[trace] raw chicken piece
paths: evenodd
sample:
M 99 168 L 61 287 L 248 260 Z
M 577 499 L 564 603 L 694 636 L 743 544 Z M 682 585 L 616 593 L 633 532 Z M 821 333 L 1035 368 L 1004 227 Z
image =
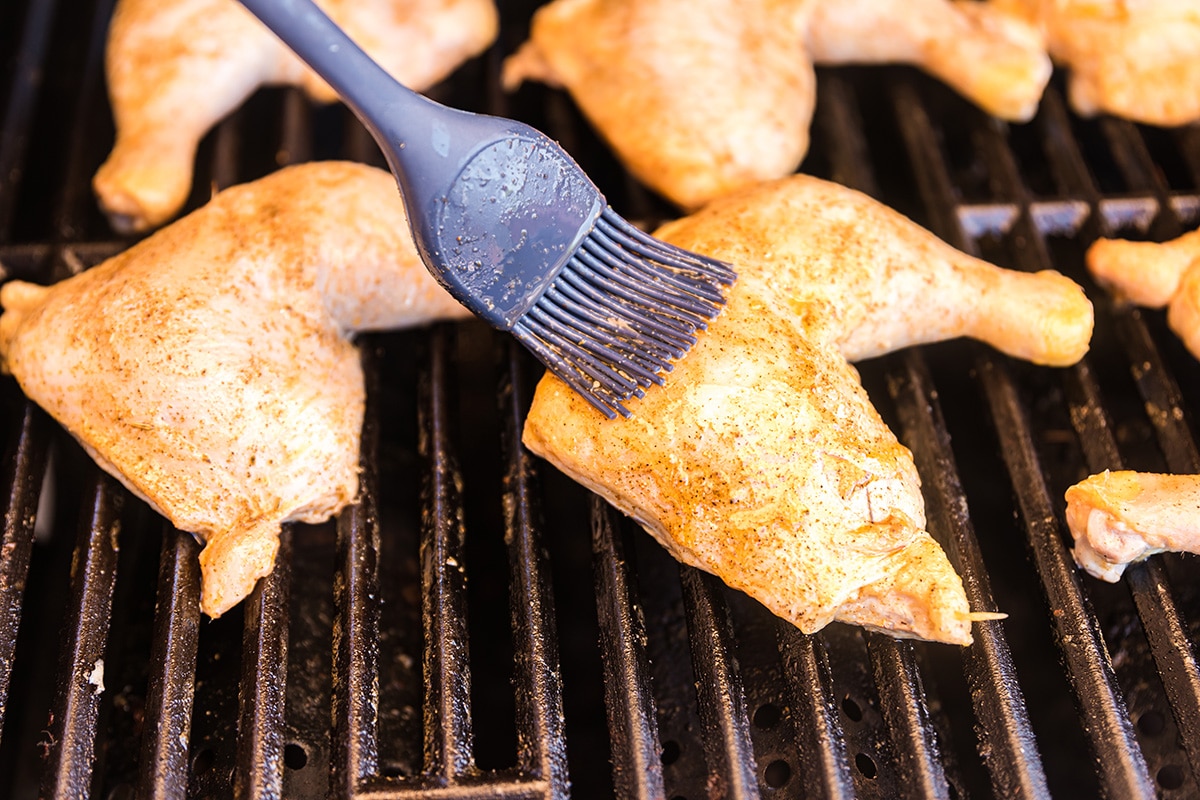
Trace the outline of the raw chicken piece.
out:
M 505 63 L 503 81 L 510 90 L 528 78 L 567 88 L 582 111 L 638 179 L 683 208 L 692 209 L 733 190 L 793 173 L 805 155 L 816 89 L 812 63 L 875 63 L 899 61 L 926 67 L 992 113 L 1021 121 L 1032 116 L 1052 69 L 1036 31 L 1026 23 L 979 3 L 940 0 L 759 0 L 749 3 L 737 0 L 554 0 L 534 14 L 529 40 Z
M 1070 69 L 1069 100 L 1076 111 L 1086 116 L 1105 113 L 1160 126 L 1182 125 L 1200 119 L 1200 3 L 1196 0 L 993 0 L 996 4 L 1022 15 L 1043 30 L 1051 57 Z
M 1087 266 L 1095 278 L 1120 298 L 1150 308 L 1167 307 L 1167 322 L 1192 354 L 1200 359 L 1200 231 L 1193 231 L 1167 243 L 1098 239 L 1089 249 L 1086 256 Z
M 281 521 L 324 521 L 356 497 L 364 388 L 358 352 L 346 335 L 355 330 L 401 327 L 469 314 L 432 279 L 416 254 L 395 182 L 389 173 L 361 165 L 333 162 L 297 166 L 218 194 L 209 204 L 96 267 L 48 288 L 14 280 L 0 288 L 0 357 L 26 393 L 70 431 L 101 466 L 179 527 L 208 542 L 201 554 L 203 611 L 216 617 L 242 599 L 273 566 Z
M 113 150 L 94 178 L 93 187 L 114 228 L 123 232 L 148 230 L 172 218 L 185 203 L 190 189 L 196 148 L 207 131 L 263 85 L 299 85 L 318 102 L 331 103 L 337 95 L 235 0 L 119 0 L 108 32 L 106 74 L 117 134 Z M 414 90 L 422 91 L 448 76 L 460 63 L 484 50 L 496 37 L 498 20 L 492 0 L 318 0 L 320 6 L 393 76 Z
M 1111 582 L 1117 582 L 1129 564 L 1159 552 L 1174 551 L 1200 553 L 1200 475 L 1178 475 L 1143 473 L 1129 471 L 1105 472 L 1091 476 L 1067 490 L 1067 521 L 1075 541 L 1074 556 L 1077 563 L 1093 576 Z
M 991 114 L 1008 120 L 1027 121 L 1034 115 L 1053 68 L 1038 30 L 1018 17 L 976 0 L 816 0 L 809 25 L 809 48 L 817 65 L 902 63 L 918 66 L 946 83 Z
M 763 0 L 750 4 L 737 0 L 556 0 L 534 13 L 530 40 L 504 64 L 503 82 L 510 90 L 528 78 L 566 87 L 587 117 L 638 179 L 684 208 L 693 208 L 734 189 L 791 173 L 805 155 L 815 95 L 815 76 L 803 43 L 807 1 Z
M 918 475 L 910 455 L 876 413 L 849 362 L 909 345 L 967 334 L 1017 356 L 1053 366 L 1074 363 L 1087 349 L 1092 326 L 1092 307 L 1077 284 L 1054 272 L 1032 274 L 1007 271 L 965 255 L 888 208 L 844 187 L 799 174 L 718 200 L 699 212 L 663 227 L 657 234 L 680 246 L 728 260 L 740 271 L 726 308 L 660 387 L 629 403 L 633 418 L 608 422 L 551 375 L 538 386 L 523 434 L 525 445 L 638 521 L 680 561 L 711 572 L 809 633 L 836 619 L 906 636 L 963 644 L 971 642 L 969 612 L 959 577 L 927 531 Z

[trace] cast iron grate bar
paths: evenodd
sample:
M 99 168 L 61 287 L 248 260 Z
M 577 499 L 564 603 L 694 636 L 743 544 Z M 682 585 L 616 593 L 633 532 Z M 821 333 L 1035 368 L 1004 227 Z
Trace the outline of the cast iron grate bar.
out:
M 74 106 L 70 115 L 71 137 L 62 156 L 65 166 L 60 190 L 54 203 L 54 235 L 68 242 L 78 239 L 84 233 L 83 221 L 96 206 L 91 184 L 92 175 L 97 166 L 92 160 L 94 145 L 94 121 L 101 107 L 100 101 L 103 96 L 103 70 L 106 35 L 115 0 L 98 0 L 91 16 L 82 71 L 79 77 Z
M 282 529 L 276 562 L 270 574 L 259 581 L 253 593 L 244 602 L 244 619 L 241 679 L 239 697 L 238 736 L 233 786 L 234 797 L 240 800 L 274 800 L 282 797 L 282 787 L 284 746 L 283 733 L 287 668 L 291 540 L 294 525 L 285 524 Z
M 855 796 L 854 783 L 850 768 L 845 739 L 836 703 L 829 688 L 832 684 L 828 655 L 820 637 L 802 634 L 795 626 L 781 620 L 777 624 L 778 645 L 783 663 L 796 734 L 801 783 L 818 797 L 828 800 L 847 800 Z
M 891 734 L 899 783 L 911 797 L 949 799 L 950 792 L 937 740 L 930 719 L 921 677 L 911 642 L 869 631 L 866 636 L 868 654 L 880 699 L 880 708 Z
M 1169 191 L 1148 151 L 1144 140 L 1138 133 L 1134 124 L 1129 121 L 1106 116 L 1099 119 L 1100 127 L 1109 146 L 1109 150 L 1127 186 L 1136 193 L 1152 198 L 1157 212 L 1150 222 L 1150 229 L 1153 235 L 1159 238 L 1172 238 L 1182 233 L 1182 226 L 1174 213 Z
M 1030 432 L 1013 383 L 1002 364 L 987 356 L 982 356 L 978 368 L 997 429 L 1005 432 L 1000 446 L 1019 500 L 1037 567 L 1050 608 L 1056 634 L 1083 717 L 1084 730 L 1094 754 L 1101 779 L 1108 797 L 1154 797 L 1154 790 L 1146 763 L 1138 745 L 1099 625 L 1089 603 L 1080 586 L 1077 570 L 1062 538 L 1050 496 L 1041 473 Z
M 20 415 L 16 420 L 4 466 L 4 485 L 7 490 L 3 535 L 0 542 L 0 619 L 0 732 L 4 727 L 15 647 L 25 599 L 24 595 L 33 545 L 37 511 L 46 469 L 50 444 L 50 420 L 41 409 L 23 398 L 20 402 Z
M 971 520 L 953 456 L 948 433 L 925 361 L 916 350 L 905 353 L 903 368 L 888 375 L 889 392 L 897 406 L 905 442 L 911 445 L 924 490 L 931 499 L 927 506 L 929 528 L 946 547 L 949 557 L 962 577 L 969 604 L 973 610 L 997 611 L 989 578 Z M 991 775 L 997 797 L 1044 797 L 1049 795 L 1044 768 L 1001 621 L 982 621 L 973 624 L 974 642 L 964 652 L 964 670 L 978 722 L 979 751 Z
M 40 796 L 58 798 L 91 796 L 93 785 L 97 723 L 104 691 L 104 655 L 111 616 L 111 607 L 116 576 L 120 517 L 126 494 L 116 481 L 92 466 L 90 484 L 81 507 L 87 516 L 80 520 L 79 534 L 72 558 L 67 625 L 57 681 L 58 691 L 54 702 Z
M 722 789 L 728 796 L 748 799 L 760 797 L 756 764 L 749 732 L 749 719 L 745 694 L 735 655 L 734 635 L 728 606 L 722 595 L 722 585 L 716 577 L 681 564 L 680 571 L 689 642 L 696 681 L 698 710 L 703 732 L 702 741 L 709 774 L 724 783 Z
M 509 551 L 513 645 L 515 661 L 516 721 L 518 732 L 518 771 L 545 782 L 544 797 L 567 797 L 569 787 L 559 657 L 555 626 L 555 614 L 549 566 L 542 542 L 540 509 L 532 457 L 520 442 L 529 401 L 525 388 L 523 350 L 511 337 L 507 341 L 507 368 L 500 392 L 503 432 L 505 503 L 505 539 Z
M 200 616 L 199 606 L 200 578 L 198 559 L 200 544 L 190 535 L 179 531 L 169 524 L 163 524 L 154 626 L 146 699 L 138 795 L 145 800 L 176 800 L 186 796 L 188 777 L 188 761 Z
M 1157 558 L 1128 567 L 1123 578 L 1134 601 L 1194 775 L 1200 775 L 1200 669 L 1163 566 Z M 1118 336 L 1127 353 L 1134 379 L 1170 472 L 1193 474 L 1200 471 L 1200 458 L 1186 421 L 1174 412 L 1186 406 L 1139 311 L 1120 307 L 1114 309 Z M 1122 462 L 1094 376 L 1086 360 L 1068 372 L 1066 383 L 1071 415 L 1090 473 L 1122 468 Z M 1166 186 L 1152 164 L 1143 142 L 1128 124 L 1117 125 L 1115 119 L 1106 127 L 1127 181 L 1136 191 L 1154 194 L 1159 200 L 1159 233 L 1170 236 L 1182 227 L 1166 199 Z M 1062 164 L 1057 171 L 1062 181 L 1097 208 L 1099 195 L 1072 140 L 1057 136 Z M 1004 173 L 1009 192 L 1021 196 L 1015 167 L 1007 164 Z M 1054 103 L 1054 122 L 1066 124 L 1061 102 Z M 1092 235 L 1104 222 L 1089 225 Z M 1043 269 L 1048 259 L 1030 266 Z
M 1184 474 L 1200 474 L 1200 456 L 1185 417 L 1187 406 L 1160 353 L 1151 336 L 1141 311 L 1134 309 L 1119 311 L 1117 332 L 1129 355 L 1130 368 L 1158 443 L 1169 471 Z
M 334 757 L 332 761 L 332 793 L 342 797 L 354 797 L 358 786 L 378 770 L 377 736 L 379 687 L 376 678 L 379 668 L 379 562 L 380 536 L 376 500 L 379 491 L 378 464 L 380 413 L 377 363 L 371 350 L 364 348 L 364 373 L 367 382 L 366 405 L 360 455 L 360 499 L 341 513 L 337 521 L 337 571 L 334 581 L 336 616 L 334 627 L 332 691 Z
M 1171 706 L 1181 740 L 1194 774 L 1200 774 L 1200 673 L 1185 626 L 1170 589 L 1166 571 L 1159 559 L 1151 559 L 1128 566 L 1123 577 L 1129 587 Z M 1072 421 L 1086 456 L 1089 472 L 1096 473 L 1109 469 L 1122 469 L 1123 465 L 1096 381 L 1086 364 L 1082 364 L 1071 373 L 1068 385 Z
M 1137 743 L 1098 622 L 1081 587 L 1073 560 L 1064 545 L 1048 490 L 1038 462 L 1027 421 L 1011 377 L 999 359 L 977 347 L 977 368 L 1000 441 L 1002 455 L 1018 498 L 1038 572 L 1052 612 L 1051 617 L 1084 721 L 1084 731 L 1097 763 L 1102 785 L 1110 797 L 1151 797 L 1154 793 L 1146 762 Z M 920 193 L 934 222 L 933 230 L 947 241 L 969 253 L 975 252 L 974 242 L 966 239 L 953 212 L 956 200 L 933 127 L 910 86 L 897 83 L 893 100 Z M 1044 247 L 1038 232 L 1030 227 L 1025 240 L 1035 247 Z
M 420 450 L 428 465 L 424 472 L 424 510 L 422 514 L 421 561 L 424 605 L 422 614 L 425 634 L 425 768 L 430 774 L 451 782 L 474 772 L 470 700 L 470 681 L 467 628 L 465 537 L 461 491 L 462 479 L 450 437 L 447 332 L 441 325 L 430 336 L 429 375 L 422 383 L 420 410 Z
M 654 699 L 650 687 L 650 669 L 644 645 L 646 634 L 643 612 L 635 593 L 636 580 L 626 555 L 627 546 L 617 514 L 604 500 L 593 494 L 590 499 L 594 572 L 598 598 L 597 606 L 601 635 L 605 703 L 613 762 L 614 788 L 617 796 L 642 800 L 665 797 L 658 725 L 656 720 Z
M 872 635 L 867 638 L 868 650 L 879 690 L 882 709 L 892 737 L 904 785 L 923 797 L 946 797 L 949 787 L 941 759 L 935 731 L 928 718 L 926 700 L 917 665 L 910 646 L 887 637 Z M 831 171 L 838 182 L 878 198 L 880 191 L 870 167 L 861 114 L 844 81 L 832 76 L 820 84 L 823 112 L 816 122 L 823 126 L 828 142 Z M 923 454 L 925 458 L 920 473 L 925 481 L 936 475 L 944 488 L 960 499 L 962 491 L 953 475 L 953 463 Z M 1019 693 L 1000 701 L 1005 707 L 999 716 L 1016 723 L 1017 743 L 1021 742 L 1022 718 L 1026 738 L 1029 730 L 1022 698 Z M 988 680 L 976 670 L 967 675 L 973 687 L 988 684 L 993 687 L 1016 688 L 1017 684 L 1008 661 L 1009 675 L 993 673 Z M 1023 774 L 1033 786 L 1045 783 L 1036 758 L 1032 761 L 1023 758 L 1010 763 L 1026 765 Z M 970 597 L 973 608 L 991 608 L 991 597 Z M 934 401 L 928 395 L 913 401 L 918 408 L 932 408 Z M 983 697 L 997 698 L 995 693 L 973 692 L 977 704 L 989 703 Z M 955 568 L 973 567 L 958 559 Z M 952 502 L 948 493 L 941 497 L 943 504 Z M 977 713 L 982 717 L 985 711 L 977 708 Z M 992 661 L 997 667 L 1004 662 Z

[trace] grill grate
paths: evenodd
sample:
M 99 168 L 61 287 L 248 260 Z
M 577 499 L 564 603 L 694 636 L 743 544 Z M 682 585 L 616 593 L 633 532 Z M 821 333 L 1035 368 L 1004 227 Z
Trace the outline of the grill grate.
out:
M 215 622 L 199 618 L 198 548 L 108 478 L 6 378 L 3 382 L 6 510 L 0 556 L 0 797 L 293 798 L 823 797 L 1200 797 L 1200 682 L 1195 558 L 1164 556 L 1130 568 L 1120 585 L 1101 584 L 1074 569 L 1062 520 L 1062 490 L 1085 473 L 1121 467 L 1200 473 L 1191 411 L 1200 395 L 1200 369 L 1155 314 L 1113 307 L 1082 270 L 1084 248 L 1101 234 L 1167 239 L 1200 221 L 1200 127 L 1166 131 L 1069 115 L 1056 81 L 1032 124 L 1011 127 L 991 120 L 911 69 L 821 70 L 812 151 L 803 169 L 873 194 L 966 251 L 1025 271 L 1056 267 L 1084 283 L 1098 308 L 1093 352 L 1071 370 L 1032 369 L 965 341 L 914 349 L 859 365 L 871 398 L 917 459 L 932 529 L 963 577 L 972 608 L 1009 611 L 1009 620 L 976 624 L 976 642 L 966 649 L 901 641 L 837 625 L 807 637 L 706 575 L 680 565 L 609 506 L 531 458 L 518 442 L 537 367 L 518 346 L 474 323 L 363 338 L 368 386 L 361 501 L 326 526 L 286 526 L 277 569 L 239 610 Z M 33 0 L 0 8 L 0 49 L 9 54 L 0 84 L 0 262 L 8 275 L 50 283 L 123 249 L 96 210 L 87 185 L 109 142 L 100 63 L 111 0 L 72 9 Z M 382 164 L 369 135 L 341 108 L 317 109 L 292 90 L 259 93 L 203 142 L 191 208 L 209 191 L 264 175 L 282 163 L 337 157 Z M 522 118 L 546 130 L 577 156 L 624 215 L 651 223 L 673 212 L 624 173 L 563 94 L 531 86 L 508 98 L 495 82 L 501 58 L 524 37 L 532 3 L 504 4 L 501 42 L 435 91 L 448 103 Z

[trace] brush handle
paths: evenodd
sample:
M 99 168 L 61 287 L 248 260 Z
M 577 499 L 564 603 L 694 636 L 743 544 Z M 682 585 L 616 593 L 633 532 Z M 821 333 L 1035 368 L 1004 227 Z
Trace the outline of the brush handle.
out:
M 242 4 L 320 76 L 326 81 L 363 123 L 380 146 L 408 204 L 443 191 L 452 184 L 482 141 L 494 138 L 494 125 L 481 116 L 441 105 L 403 86 L 382 68 L 311 0 L 241 0 Z
M 319 75 L 325 79 L 362 121 L 380 146 L 399 185 L 416 247 L 429 271 L 455 298 L 498 329 L 509 330 L 535 305 L 579 247 L 606 206 L 602 194 L 563 149 L 539 131 L 517 121 L 448 108 L 403 87 L 365 53 L 310 0 L 240 0 L 254 14 Z

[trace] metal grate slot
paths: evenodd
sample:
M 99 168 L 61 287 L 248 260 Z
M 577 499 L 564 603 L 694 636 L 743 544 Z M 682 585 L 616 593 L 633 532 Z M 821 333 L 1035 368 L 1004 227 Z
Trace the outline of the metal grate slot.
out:
M 381 544 L 376 499 L 379 493 L 378 462 L 379 422 L 377 364 L 372 348 L 367 348 L 363 363 L 368 389 L 360 458 L 360 499 L 338 516 L 337 524 L 337 570 L 334 580 L 334 598 L 336 609 L 333 640 L 332 698 L 333 716 L 333 748 L 331 789 L 341 797 L 354 797 L 357 787 L 378 771 L 377 724 L 379 688 L 376 678 L 379 668 L 379 553 Z
M 16 49 L 14 66 L 5 86 L 3 112 L 0 116 L 0 241 L 7 241 L 11 234 L 11 226 L 22 177 L 22 172 L 36 105 L 45 71 L 44 64 L 47 57 L 50 34 L 57 4 L 51 0 L 47 2 L 29 4 L 25 9 L 25 18 Z
M 504 482 L 505 541 L 509 552 L 512 626 L 516 667 L 515 686 L 518 739 L 517 768 L 538 790 L 542 797 L 564 796 L 569 787 L 558 643 L 554 630 L 556 619 L 549 565 L 542 540 L 538 485 L 532 456 L 519 444 L 525 413 L 531 399 L 526 390 L 527 357 L 520 345 L 508 340 L 506 352 L 507 372 L 500 388 L 503 449 L 506 460 Z

